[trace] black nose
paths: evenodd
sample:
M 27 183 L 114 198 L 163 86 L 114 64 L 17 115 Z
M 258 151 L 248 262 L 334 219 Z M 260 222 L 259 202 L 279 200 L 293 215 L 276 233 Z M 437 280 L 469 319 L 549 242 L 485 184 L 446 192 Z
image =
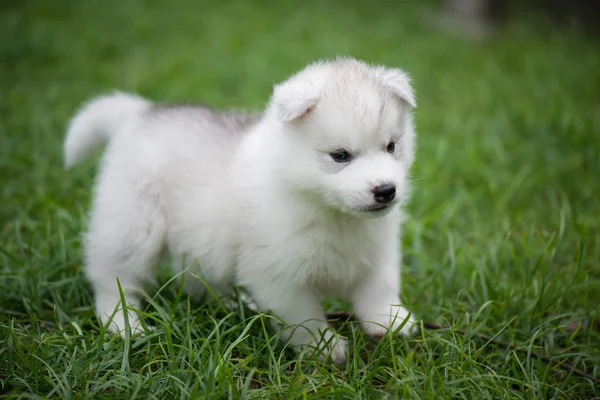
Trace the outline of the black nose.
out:
M 384 204 L 391 202 L 395 197 L 396 193 L 396 189 L 395 185 L 391 184 L 381 184 L 383 185 L 376 186 L 373 190 L 374 198 L 376 202 Z

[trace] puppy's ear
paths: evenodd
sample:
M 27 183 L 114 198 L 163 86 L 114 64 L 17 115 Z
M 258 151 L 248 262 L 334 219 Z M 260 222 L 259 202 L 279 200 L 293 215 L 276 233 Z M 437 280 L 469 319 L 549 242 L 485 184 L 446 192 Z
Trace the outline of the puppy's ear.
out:
M 413 89 L 410 83 L 410 79 L 406 73 L 399 69 L 382 69 L 380 76 L 385 87 L 389 89 L 396 96 L 406 103 L 412 108 L 416 108 L 416 101 Z
M 280 120 L 284 122 L 294 121 L 308 114 L 317 102 L 317 96 L 313 86 L 307 82 L 293 82 L 288 81 L 275 86 L 271 102 L 271 106 Z

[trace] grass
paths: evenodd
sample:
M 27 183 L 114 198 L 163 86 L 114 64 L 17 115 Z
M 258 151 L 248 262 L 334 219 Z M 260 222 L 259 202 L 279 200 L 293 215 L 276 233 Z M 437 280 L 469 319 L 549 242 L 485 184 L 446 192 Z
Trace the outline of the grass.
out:
M 600 376 L 600 142 L 600 56 L 595 43 L 572 30 L 556 32 L 538 20 L 516 17 L 504 32 L 482 44 L 470 43 L 422 25 L 424 5 L 414 2 L 353 2 L 308 0 L 304 2 L 108 1 L 7 1 L 0 8 L 0 395 L 9 398 L 320 398 L 564 398 L 600 398 L 600 385 L 529 356 L 478 338 L 476 334 L 492 336 Z M 172 284 L 150 294 L 146 317 L 158 326 L 156 332 L 135 342 L 106 335 L 93 314 L 91 292 L 82 274 L 81 233 L 85 228 L 96 163 L 91 161 L 68 173 L 62 167 L 61 145 L 67 120 L 83 100 L 113 88 L 134 91 L 159 100 L 201 100 L 216 106 L 260 109 L 266 101 L 273 81 L 281 80 L 311 60 L 345 53 L 374 62 L 404 67 L 412 76 L 418 96 L 419 149 L 414 173 L 415 188 L 404 233 L 403 297 L 419 318 L 449 327 L 441 330 L 426 330 L 411 340 L 387 337 L 378 342 L 366 339 L 352 322 L 340 327 L 351 340 L 352 356 L 345 367 L 319 362 L 285 348 L 274 331 L 265 328 L 268 317 L 242 310 L 230 312 L 213 302 L 193 304 Z M 329 309 L 343 309 L 344 304 L 332 301 Z

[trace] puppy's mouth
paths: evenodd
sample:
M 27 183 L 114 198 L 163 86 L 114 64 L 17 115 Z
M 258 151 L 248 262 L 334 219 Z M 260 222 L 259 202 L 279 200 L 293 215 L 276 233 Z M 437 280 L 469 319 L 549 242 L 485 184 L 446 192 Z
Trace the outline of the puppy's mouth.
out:
M 381 212 L 386 210 L 393 206 L 393 203 L 390 203 L 386 204 L 378 204 L 371 206 L 363 208 L 362 211 L 369 213 L 373 213 L 373 214 Z

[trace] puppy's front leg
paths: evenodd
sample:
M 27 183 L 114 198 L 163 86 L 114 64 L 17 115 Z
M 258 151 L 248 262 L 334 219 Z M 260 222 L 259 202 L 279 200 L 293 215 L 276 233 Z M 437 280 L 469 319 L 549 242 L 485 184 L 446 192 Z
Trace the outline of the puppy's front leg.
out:
M 398 254 L 388 254 L 383 263 L 358 285 L 352 296 L 355 312 L 365 332 L 371 336 L 380 338 L 389 330 L 395 331 L 404 323 L 410 312 L 400 304 L 400 281 L 399 270 L 397 266 Z M 405 336 L 415 333 L 416 326 L 412 315 L 398 333 Z
M 279 282 L 271 282 L 268 287 L 254 288 L 248 288 L 262 310 L 270 310 L 282 320 L 287 325 L 281 338 L 285 341 L 289 340 L 292 346 L 308 346 L 318 349 L 323 346 L 327 345 L 319 357 L 322 361 L 329 355 L 334 362 L 340 364 L 345 363 L 347 342 L 333 331 L 331 327 L 325 322 L 325 316 L 318 297 L 307 288 L 292 287 L 291 285 Z

